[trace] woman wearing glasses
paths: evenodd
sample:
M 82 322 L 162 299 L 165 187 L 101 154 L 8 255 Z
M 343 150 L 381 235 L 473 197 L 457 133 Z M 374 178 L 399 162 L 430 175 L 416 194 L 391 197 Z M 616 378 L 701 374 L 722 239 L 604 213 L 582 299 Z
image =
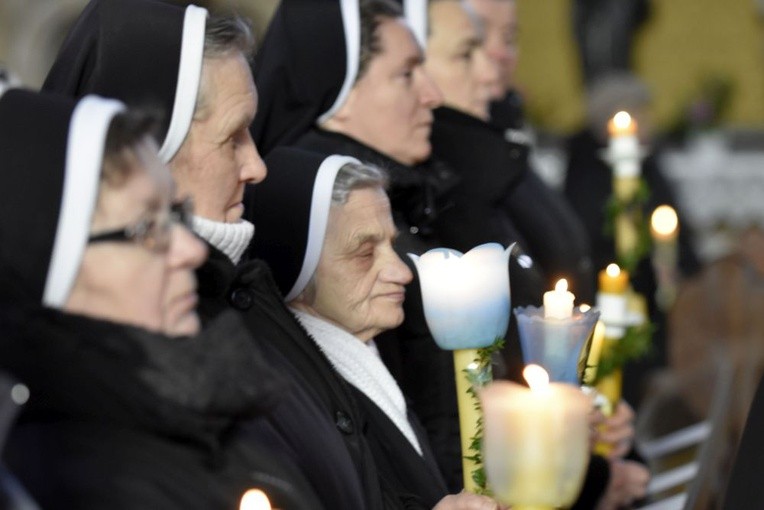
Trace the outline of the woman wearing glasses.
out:
M 266 408 L 278 382 L 267 370 L 251 370 L 263 364 L 248 337 L 236 333 L 242 327 L 227 324 L 224 317 L 212 325 L 216 334 L 177 338 L 162 333 L 182 326 L 189 336 L 198 332 L 194 270 L 207 255 L 203 244 L 188 230 L 189 203 L 171 204 L 173 185 L 167 169 L 160 163 L 150 129 L 152 120 L 126 111 L 121 103 L 88 95 L 77 103 L 61 97 L 12 89 L 0 99 L 0 368 L 27 384 L 31 397 L 9 437 L 4 459 L 43 508 L 235 509 L 245 489 L 260 487 L 279 503 L 279 490 L 292 489 L 290 502 L 301 496 L 301 477 L 269 455 L 238 439 L 238 424 Z M 309 505 L 283 504 L 282 508 L 313 508 Z M 166 289 L 173 289 L 176 298 L 167 301 Z

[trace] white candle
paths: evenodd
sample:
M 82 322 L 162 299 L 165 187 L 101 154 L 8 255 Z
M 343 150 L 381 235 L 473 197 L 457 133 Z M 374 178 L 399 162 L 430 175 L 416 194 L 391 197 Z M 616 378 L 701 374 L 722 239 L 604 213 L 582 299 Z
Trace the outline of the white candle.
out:
M 617 177 L 633 177 L 638 176 L 640 172 L 639 161 L 639 143 L 637 135 L 637 125 L 635 120 L 625 111 L 620 111 L 611 119 L 608 125 L 608 131 L 610 136 L 609 143 L 609 148 L 610 156 L 614 163 L 614 171 Z
M 562 279 L 557 282 L 553 291 L 545 292 L 543 297 L 544 311 L 544 318 L 567 319 L 572 317 L 575 297 L 572 293 L 567 290 L 568 286 L 566 279 Z

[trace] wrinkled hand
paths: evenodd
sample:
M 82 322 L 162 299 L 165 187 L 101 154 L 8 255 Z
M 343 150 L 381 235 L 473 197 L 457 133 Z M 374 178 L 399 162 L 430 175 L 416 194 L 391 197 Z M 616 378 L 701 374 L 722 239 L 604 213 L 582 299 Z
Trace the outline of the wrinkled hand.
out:
M 649 472 L 646 467 L 639 463 L 631 461 L 616 460 L 610 462 L 610 479 L 605 493 L 597 506 L 597 510 L 614 510 L 625 507 L 629 507 L 633 502 L 644 497 L 650 477 Z
M 460 492 L 462 493 L 449 495 L 440 500 L 433 510 L 506 510 L 506 508 L 487 496 L 482 496 L 464 491 Z
M 629 404 L 622 400 L 618 404 L 613 415 L 605 419 L 604 423 L 597 428 L 597 441 L 611 445 L 612 449 L 608 456 L 609 459 L 613 459 L 622 458 L 631 450 L 634 437 L 634 419 L 635 415 L 633 410 Z

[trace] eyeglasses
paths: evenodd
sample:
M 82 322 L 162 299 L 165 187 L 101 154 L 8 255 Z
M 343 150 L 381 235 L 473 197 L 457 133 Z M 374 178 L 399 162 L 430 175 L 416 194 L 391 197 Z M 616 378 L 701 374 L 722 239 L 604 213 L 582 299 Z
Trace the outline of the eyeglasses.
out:
M 166 252 L 170 247 L 171 232 L 173 224 L 179 224 L 191 230 L 192 228 L 193 202 L 189 197 L 181 201 L 171 204 L 168 214 L 156 213 L 148 214 L 136 223 L 123 228 L 91 235 L 88 240 L 88 244 L 106 242 L 135 242 L 154 252 Z

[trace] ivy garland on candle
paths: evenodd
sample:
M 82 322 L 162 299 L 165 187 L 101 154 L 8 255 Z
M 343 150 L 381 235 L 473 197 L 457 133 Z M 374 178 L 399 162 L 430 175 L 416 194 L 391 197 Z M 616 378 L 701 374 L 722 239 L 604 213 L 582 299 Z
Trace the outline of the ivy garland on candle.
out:
M 596 377 L 589 384 L 594 386 L 606 377 L 610 375 L 630 360 L 642 357 L 650 351 L 652 342 L 652 336 L 656 328 L 649 320 L 641 325 L 627 327 L 623 337 L 613 343 L 608 349 L 604 349 L 600 357 L 598 365 L 592 368 L 596 369 Z M 587 364 L 587 368 L 592 367 Z
M 470 385 L 468 392 L 474 399 L 476 409 L 480 411 L 480 402 L 475 388 L 483 387 L 492 380 L 490 368 L 493 355 L 504 347 L 505 341 L 502 337 L 497 337 L 493 344 L 477 350 L 478 357 L 476 366 L 464 370 Z M 482 447 L 483 439 L 483 419 L 482 413 L 477 423 L 475 435 L 470 440 L 469 452 L 465 457 L 475 463 L 476 467 L 470 475 L 477 487 L 476 493 L 483 495 L 492 496 L 492 492 L 487 488 L 487 481 L 483 465 Z
M 605 235 L 614 237 L 616 218 L 623 214 L 628 215 L 634 222 L 638 234 L 636 245 L 628 254 L 616 254 L 618 264 L 628 271 L 633 273 L 642 259 L 649 255 L 652 243 L 648 221 L 644 221 L 643 212 L 650 196 L 650 190 L 644 178 L 639 179 L 639 188 L 629 200 L 620 200 L 614 191 L 605 205 L 605 223 L 603 229 Z

